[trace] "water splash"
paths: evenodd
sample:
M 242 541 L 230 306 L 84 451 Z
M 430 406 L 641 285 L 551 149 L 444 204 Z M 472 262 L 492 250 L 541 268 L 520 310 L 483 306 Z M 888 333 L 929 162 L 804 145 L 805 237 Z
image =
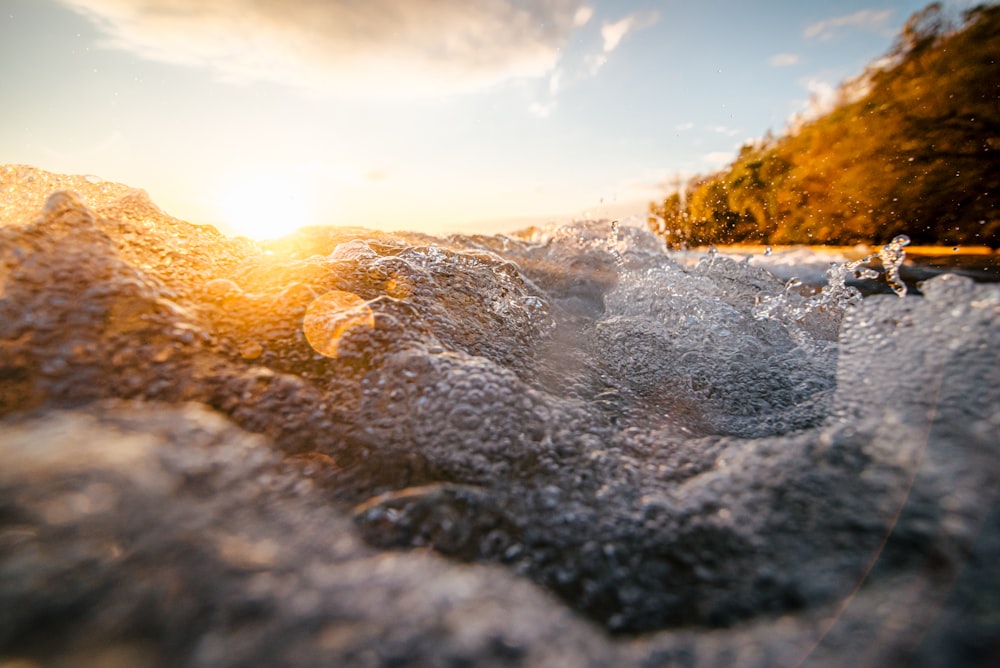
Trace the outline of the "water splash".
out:
M 877 254 L 885 269 L 886 280 L 889 285 L 898 296 L 902 298 L 907 294 L 907 287 L 900 278 L 899 269 L 905 258 L 904 247 L 910 244 L 911 240 L 907 235 L 902 234 L 894 237 L 892 241 L 880 249 Z
M 910 243 L 908 235 L 898 235 L 877 251 L 858 260 L 846 262 L 831 262 L 825 273 L 827 282 L 820 291 L 811 297 L 805 298 L 798 289 L 802 284 L 795 276 L 787 282 L 783 290 L 776 295 L 760 296 L 752 312 L 757 319 L 778 319 L 783 317 L 793 320 L 800 320 L 817 310 L 842 311 L 861 302 L 862 296 L 860 290 L 846 284 L 848 277 L 859 279 L 876 279 L 880 274 L 867 265 L 877 258 L 882 264 L 886 281 L 890 288 L 901 298 L 907 295 L 907 287 L 900 277 L 899 269 L 905 259 L 904 247 Z M 713 261 L 715 256 L 710 248 L 709 255 Z
M 707 251 L 707 255 L 698 260 L 696 267 L 706 270 L 712 269 L 719 255 L 719 250 L 714 245 L 710 245 Z
M 625 240 L 621 230 L 621 226 L 620 221 L 615 220 L 611 222 L 611 230 L 608 238 L 607 249 L 612 255 L 618 265 L 624 265 L 624 260 L 621 251 Z
M 752 311 L 755 318 L 759 320 L 766 319 L 778 319 L 785 310 L 787 305 L 791 304 L 793 300 L 792 292 L 797 294 L 797 290 L 802 284 L 798 277 L 793 277 L 786 282 L 782 291 L 776 295 L 768 295 L 759 297 Z

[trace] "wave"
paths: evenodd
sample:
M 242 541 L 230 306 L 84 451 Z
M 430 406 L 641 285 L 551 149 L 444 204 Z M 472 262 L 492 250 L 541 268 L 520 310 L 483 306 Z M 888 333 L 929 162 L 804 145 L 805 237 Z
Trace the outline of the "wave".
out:
M 744 664 L 761 665 L 809 651 L 818 663 L 840 664 L 853 657 L 954 657 L 976 650 L 996 629 L 989 609 L 968 613 L 969 596 L 997 589 L 982 564 L 997 563 L 1000 405 L 1000 288 L 948 273 L 923 282 L 919 293 L 863 295 L 844 281 L 878 263 L 827 262 L 827 287 L 809 291 L 753 263 L 711 253 L 687 263 L 639 225 L 587 220 L 508 236 L 456 235 L 444 238 L 348 228 L 311 228 L 265 245 L 166 216 L 139 190 L 7 166 L 0 244 L 0 414 L 0 508 L 17 507 L 17 529 L 33 536 L 0 553 L 0 609 L 7 610 L 0 645 L 17 654 L 34 651 L 20 640 L 45 613 L 64 615 L 56 638 L 115 642 L 140 628 L 159 640 L 202 608 L 262 599 L 258 623 L 271 631 L 252 640 L 218 627 L 210 641 L 231 651 L 251 645 L 260 657 L 349 657 L 392 636 L 409 638 L 411 651 L 432 663 L 469 638 L 476 661 L 500 651 L 496 638 L 523 638 L 509 650 L 534 666 L 553 659 L 541 646 L 561 629 L 610 665 L 647 665 L 657 656 L 690 650 L 697 666 L 752 642 L 769 649 Z M 120 557 L 156 536 L 172 581 L 198 604 L 157 611 L 129 597 L 142 565 Z M 463 581 L 478 605 L 511 606 L 539 622 L 529 634 L 503 615 L 480 628 L 456 619 L 436 646 L 423 641 Z M 90 530 L 119 547 L 92 556 L 108 580 L 24 586 L 86 547 Z M 310 583 L 320 567 L 332 569 L 317 591 L 347 587 L 365 604 L 339 627 L 340 603 L 319 599 L 293 614 L 287 597 L 307 597 L 307 585 L 282 584 L 275 569 Z M 191 541 L 218 547 L 200 567 L 182 556 Z M 327 636 L 276 634 L 294 616 Z M 891 285 L 904 245 L 901 240 L 882 257 Z M 124 614 L 88 621 L 88 614 L 114 602 Z M 560 605 L 599 624 L 608 636 L 559 611 Z M 557 597 L 561 604 L 525 591 L 524 578 Z M 405 620 L 385 609 L 396 594 L 405 599 Z M 43 540 L 55 561 L 29 560 Z M 197 498 L 205 498 L 205 518 L 186 515 Z M 192 413 L 191 402 L 204 406 L 222 423 Z M 194 586 L 204 572 L 217 573 L 220 583 Z M 371 553 L 414 548 L 378 562 Z M 135 512 L 163 507 L 138 526 Z M 130 507 L 99 500 L 128 497 Z M 278 558 L 291 546 L 302 558 Z

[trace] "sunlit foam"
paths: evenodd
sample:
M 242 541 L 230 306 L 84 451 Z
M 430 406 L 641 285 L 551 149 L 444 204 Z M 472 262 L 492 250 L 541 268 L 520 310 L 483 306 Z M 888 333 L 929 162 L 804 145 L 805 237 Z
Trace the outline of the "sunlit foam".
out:
M 334 358 L 338 357 L 338 348 L 341 338 L 352 328 L 374 328 L 374 316 L 372 310 L 361 297 L 349 292 L 335 290 L 321 295 L 310 304 L 303 319 L 303 331 L 310 346 L 317 352 L 325 356 Z
M 269 173 L 254 173 L 237 178 L 224 188 L 216 202 L 225 225 L 233 233 L 257 239 L 272 239 L 288 234 L 300 228 L 314 223 L 312 209 L 307 191 L 300 181 L 288 175 Z

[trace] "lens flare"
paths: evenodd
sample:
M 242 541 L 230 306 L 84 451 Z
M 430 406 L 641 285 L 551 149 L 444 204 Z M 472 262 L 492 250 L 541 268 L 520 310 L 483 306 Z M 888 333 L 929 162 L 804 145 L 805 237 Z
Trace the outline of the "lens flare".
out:
M 310 346 L 317 352 L 328 357 L 337 358 L 340 339 L 350 330 L 356 328 L 374 329 L 374 314 L 364 299 L 350 292 L 335 290 L 321 295 L 310 304 L 303 319 L 303 331 Z

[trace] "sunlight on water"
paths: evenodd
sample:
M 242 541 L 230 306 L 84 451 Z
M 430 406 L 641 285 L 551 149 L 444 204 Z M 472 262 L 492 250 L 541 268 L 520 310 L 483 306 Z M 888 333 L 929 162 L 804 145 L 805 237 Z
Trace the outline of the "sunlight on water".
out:
M 353 592 L 375 588 L 379 610 L 389 595 L 423 601 L 435 582 L 457 583 L 429 593 L 444 601 L 479 572 L 491 588 L 472 592 L 485 611 L 522 609 L 499 598 L 516 584 L 539 589 L 550 611 L 590 619 L 589 633 L 627 634 L 660 650 L 678 625 L 723 633 L 807 623 L 794 651 L 818 637 L 812 620 L 848 620 L 841 643 L 865 623 L 907 614 L 921 606 L 884 603 L 900 581 L 914 596 L 941 601 L 948 592 L 906 585 L 932 568 L 935 583 L 960 572 L 985 526 L 1000 478 L 995 435 L 1000 424 L 1000 289 L 957 274 L 909 271 L 923 296 L 861 295 L 853 281 L 886 277 L 880 292 L 903 295 L 899 266 L 924 251 L 900 235 L 879 249 L 718 249 L 673 253 L 639 221 L 575 221 L 510 236 L 390 234 L 357 228 L 312 228 L 277 243 L 260 244 L 171 218 L 132 190 L 19 169 L 1 170 L 16 194 L 0 229 L 0 401 L 11 418 L 0 426 L 0 505 L 22 509 L 0 552 L 0 573 L 23 574 L 23 597 L 12 575 L 0 589 L 0 609 L 24 629 L 35 628 L 38 610 L 60 613 L 84 596 L 101 615 L 133 597 L 145 601 L 151 581 L 174 591 L 175 578 L 151 578 L 145 565 L 192 556 L 185 593 L 226 574 L 224 600 L 246 588 L 249 606 L 355 601 Z M 97 578 L 61 578 L 60 553 L 95 570 Z M 411 583 L 381 589 L 394 568 L 407 573 Z M 664 653 L 640 664 L 609 659 L 601 665 L 661 665 Z M 190 517 L 213 519 L 203 532 L 192 534 Z M 261 581 L 276 583 L 272 599 L 258 597 Z M 104 594 L 107 581 L 137 586 Z M 990 576 L 991 553 L 973 563 Z M 112 614 L 115 634 L 131 612 Z M 58 605 L 48 603 L 49 586 L 60 586 Z M 142 541 L 149 553 L 123 560 Z M 341 585 L 368 576 L 355 591 Z M 132 453 L 120 463 L 105 453 Z M 221 605 L 209 595 L 199 606 Z

